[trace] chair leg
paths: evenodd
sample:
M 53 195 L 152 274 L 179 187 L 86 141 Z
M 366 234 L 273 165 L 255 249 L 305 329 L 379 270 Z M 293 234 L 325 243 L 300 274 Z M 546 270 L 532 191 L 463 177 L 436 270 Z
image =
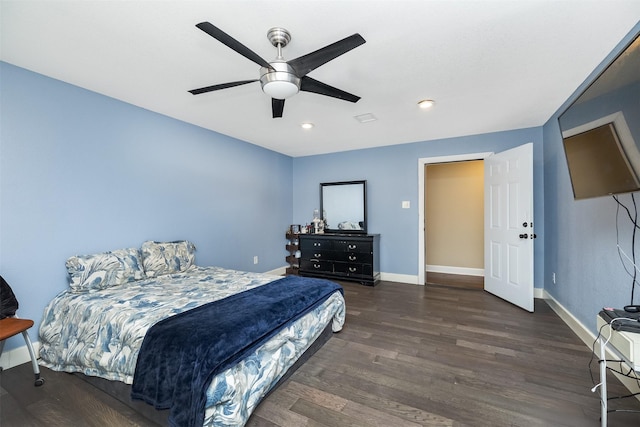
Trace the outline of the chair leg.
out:
M 35 381 L 34 386 L 40 386 L 44 384 L 44 378 L 41 378 L 36 356 L 29 336 L 27 331 L 23 331 L 22 334 L 25 340 L 28 350 L 30 354 L 33 369 L 35 377 Z

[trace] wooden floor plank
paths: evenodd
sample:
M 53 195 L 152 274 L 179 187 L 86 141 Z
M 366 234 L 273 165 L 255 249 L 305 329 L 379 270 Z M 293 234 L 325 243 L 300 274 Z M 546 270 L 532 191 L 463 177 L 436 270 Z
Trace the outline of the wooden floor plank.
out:
M 426 287 L 382 281 L 376 288 L 343 282 L 348 315 L 343 331 L 335 335 L 288 380 L 264 400 L 246 424 L 251 427 L 328 426 L 545 426 L 595 427 L 599 425 L 599 397 L 590 391 L 593 386 L 591 375 L 598 379 L 597 363 L 590 364 L 591 352 L 543 300 L 536 300 L 534 313 L 527 312 L 483 291 L 478 280 L 428 273 Z M 7 427 L 72 425 L 89 426 L 97 425 L 150 427 L 158 426 L 126 406 L 74 376 L 42 369 L 47 381 L 43 387 L 34 387 L 30 363 L 3 372 L 0 377 L 0 426 Z M 615 412 L 609 415 L 610 427 L 640 426 L 640 414 Z M 634 399 L 609 401 L 610 407 L 640 410 L 640 402 Z M 611 375 L 609 380 L 610 395 L 623 394 L 628 391 Z

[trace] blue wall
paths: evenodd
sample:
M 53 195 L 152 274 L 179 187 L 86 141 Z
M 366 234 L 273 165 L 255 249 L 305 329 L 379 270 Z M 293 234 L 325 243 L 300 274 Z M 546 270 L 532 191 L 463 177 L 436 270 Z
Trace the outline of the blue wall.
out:
M 544 273 L 543 252 L 545 235 L 544 230 L 542 144 L 543 137 L 542 128 L 525 129 L 375 148 L 316 156 L 294 158 L 294 176 L 293 215 L 294 223 L 310 223 L 314 209 L 319 207 L 319 183 L 324 182 L 366 179 L 368 202 L 368 232 L 380 234 L 380 254 L 381 272 L 417 276 L 419 267 L 418 252 L 418 172 L 418 159 L 422 158 L 484 152 L 500 152 L 530 142 L 534 143 L 534 218 L 538 238 L 535 242 L 535 269 L 534 273 L 535 287 L 542 288 Z M 401 209 L 401 201 L 410 201 L 411 209 Z
M 619 256 L 616 245 L 616 218 L 617 204 L 610 196 L 578 201 L 574 200 L 557 118 L 567 107 L 625 47 L 640 30 L 640 22 L 635 27 L 543 127 L 544 139 L 544 167 L 545 227 L 546 237 L 544 251 L 545 274 L 544 281 L 545 289 L 587 327 L 596 332 L 596 315 L 604 306 L 621 307 L 630 303 L 632 280 L 627 274 Z M 631 232 L 634 228 L 624 212 L 619 217 L 619 231 L 620 245 L 627 254 L 631 255 Z M 630 129 L 637 129 L 640 123 L 632 122 L 631 116 L 626 116 Z M 631 194 L 619 197 L 627 206 L 631 206 Z M 640 288 L 636 287 L 635 303 L 640 303 Z M 551 276 L 556 272 L 556 284 L 552 283 Z M 640 195 L 636 193 L 635 198 L 639 201 Z M 627 268 L 634 269 L 627 264 Z
M 40 322 L 44 306 L 53 296 L 67 287 L 65 260 L 73 254 L 87 254 L 127 247 L 139 247 L 143 241 L 187 239 L 196 244 L 196 263 L 253 271 L 267 271 L 284 266 L 284 232 L 291 222 L 292 202 L 292 158 L 283 155 L 0 62 L 0 101 L 2 123 L 0 141 L 0 273 L 12 286 L 21 304 L 19 315 Z M 13 339 L 7 345 L 8 350 L 23 341 Z M 252 264 L 254 255 L 259 256 L 259 265 Z

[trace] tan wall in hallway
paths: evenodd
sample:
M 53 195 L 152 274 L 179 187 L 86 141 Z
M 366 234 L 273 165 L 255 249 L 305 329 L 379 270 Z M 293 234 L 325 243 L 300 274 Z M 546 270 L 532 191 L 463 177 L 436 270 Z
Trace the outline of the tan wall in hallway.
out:
M 425 221 L 426 243 L 426 260 L 428 265 L 474 268 L 484 268 L 484 161 L 469 161 L 426 165 L 425 178 Z

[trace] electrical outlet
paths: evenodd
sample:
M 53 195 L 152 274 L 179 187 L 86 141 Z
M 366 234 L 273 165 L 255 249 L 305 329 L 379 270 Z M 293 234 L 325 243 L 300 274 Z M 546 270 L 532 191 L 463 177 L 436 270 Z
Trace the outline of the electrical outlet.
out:
M 258 264 L 259 260 L 258 262 L 258 256 L 254 256 L 253 261 L 254 264 Z

